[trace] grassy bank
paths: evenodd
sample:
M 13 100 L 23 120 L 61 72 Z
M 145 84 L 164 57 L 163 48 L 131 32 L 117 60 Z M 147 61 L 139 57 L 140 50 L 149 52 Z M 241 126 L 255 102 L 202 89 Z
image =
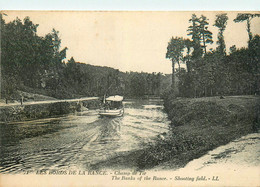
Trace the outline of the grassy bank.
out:
M 260 111 L 259 100 L 259 96 L 233 96 L 222 99 L 218 97 L 202 98 L 197 98 L 191 99 L 187 98 L 183 99 L 175 99 L 173 98 L 165 101 L 165 109 L 171 122 L 171 130 L 164 140 L 159 141 L 145 150 L 138 160 L 138 166 L 141 168 L 150 168 L 159 164 L 162 164 L 162 168 L 170 168 L 183 167 L 188 162 L 193 159 L 200 157 L 208 151 L 225 144 L 244 135 L 258 131 L 260 123 L 259 118 Z
M 173 98 L 165 102 L 165 109 L 171 122 L 171 129 L 168 134 L 163 134 L 162 136 L 158 136 L 158 141 L 150 145 L 145 150 L 139 150 L 114 157 L 107 161 L 93 165 L 93 168 L 118 168 L 147 169 L 153 168 L 168 169 L 176 169 L 185 166 L 188 162 L 205 154 L 209 151 L 221 145 L 227 144 L 229 142 L 242 136 L 259 130 L 259 115 L 260 109 L 259 102 L 260 98 L 256 96 L 241 96 L 237 97 L 225 97 L 223 100 L 218 97 L 198 98 L 191 99 L 187 98 L 175 99 Z

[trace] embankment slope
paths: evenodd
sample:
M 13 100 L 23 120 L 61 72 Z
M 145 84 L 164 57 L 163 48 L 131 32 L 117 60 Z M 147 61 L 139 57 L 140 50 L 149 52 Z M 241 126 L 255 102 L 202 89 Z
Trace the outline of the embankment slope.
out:
M 138 150 L 124 155 L 120 155 L 107 161 L 93 165 L 93 168 L 97 168 L 148 169 L 173 170 L 184 167 L 189 162 L 204 155 L 209 151 L 243 136 L 254 132 L 258 132 L 260 123 L 259 119 L 260 113 L 259 96 L 234 96 L 221 99 L 219 97 L 197 98 L 190 99 L 188 98 L 173 98 L 165 101 L 165 109 L 171 122 L 171 129 L 168 134 L 163 134 L 157 137 L 158 141 L 156 141 L 143 150 Z
M 190 161 L 203 155 L 209 151 L 221 145 L 227 144 L 231 141 L 240 137 L 259 130 L 260 123 L 259 119 L 260 113 L 260 96 L 230 96 L 223 99 L 218 97 L 196 98 L 191 99 L 187 98 L 176 99 L 172 98 L 165 102 L 165 109 L 171 122 L 171 133 L 167 135 L 165 139 L 147 149 L 143 155 L 144 159 L 139 159 L 139 166 L 146 168 L 161 164 L 164 169 L 183 167 Z

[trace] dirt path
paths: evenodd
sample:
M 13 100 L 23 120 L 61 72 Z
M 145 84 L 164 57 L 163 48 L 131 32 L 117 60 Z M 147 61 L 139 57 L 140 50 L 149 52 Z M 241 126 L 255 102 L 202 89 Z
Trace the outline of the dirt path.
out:
M 56 100 L 52 100 L 40 101 L 24 102 L 23 105 L 29 105 L 44 104 L 52 103 L 65 102 L 77 102 L 81 101 L 96 100 L 99 98 L 97 97 L 85 97 L 83 98 L 76 99 L 72 99 Z M 8 104 L 4 103 L 0 103 L 0 107 L 11 106 L 18 106 L 22 104 L 20 103 L 10 103 Z
M 163 175 L 168 176 L 166 175 L 174 176 L 174 182 L 175 186 L 243 186 L 260 186 L 260 134 L 259 132 L 244 136 L 229 143 L 225 145 L 218 147 L 199 158 L 191 161 L 183 168 L 165 168 L 165 165 L 162 165 L 149 170 L 150 173 L 154 171 L 159 172 Z M 191 182 L 187 178 L 192 178 L 195 180 Z M 196 178 L 202 178 L 205 177 L 205 180 L 199 180 Z
M 185 167 L 178 171 L 189 170 L 206 171 L 210 171 L 218 169 L 233 171 L 239 170 L 242 168 L 246 169 L 260 167 L 260 133 L 254 133 L 240 138 L 231 142 L 227 145 L 221 146 L 209 152 L 205 155 L 188 163 Z M 260 169 L 259 172 L 260 174 Z

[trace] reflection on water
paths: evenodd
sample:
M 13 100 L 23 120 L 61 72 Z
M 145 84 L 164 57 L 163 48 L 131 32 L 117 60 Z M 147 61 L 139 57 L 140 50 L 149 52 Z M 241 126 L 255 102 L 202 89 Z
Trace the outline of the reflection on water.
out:
M 87 111 L 59 118 L 45 119 L 38 120 L 13 124 L 0 124 L 0 172 L 7 172 L 18 173 L 24 170 L 33 169 L 33 170 L 48 169 L 87 169 L 89 165 L 97 163 L 124 153 L 143 148 L 148 142 L 152 142 L 157 135 L 168 131 L 168 123 L 166 114 L 162 112 L 162 108 L 161 101 L 150 101 L 146 100 L 140 101 L 132 100 L 124 103 L 125 107 L 125 113 L 123 117 L 113 118 L 99 117 L 96 111 Z

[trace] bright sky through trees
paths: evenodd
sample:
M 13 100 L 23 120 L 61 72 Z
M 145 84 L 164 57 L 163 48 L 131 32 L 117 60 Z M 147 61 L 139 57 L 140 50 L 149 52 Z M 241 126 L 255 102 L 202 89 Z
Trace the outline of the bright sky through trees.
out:
M 122 71 L 155 72 L 171 73 L 171 61 L 165 58 L 168 43 L 171 37 L 180 37 L 189 38 L 187 35 L 187 29 L 190 24 L 189 20 L 194 12 L 123 12 L 118 11 L 114 12 L 72 12 L 22 11 L 4 11 L 8 16 L 3 17 L 7 22 L 11 21 L 18 17 L 23 20 L 28 15 L 34 24 L 39 24 L 38 30 L 38 34 L 43 36 L 48 33 L 54 28 L 59 31 L 62 42 L 62 47 L 68 47 L 67 56 L 68 60 L 72 55 L 76 61 L 87 63 L 94 65 L 107 66 L 117 68 Z M 224 35 L 228 54 L 230 45 L 236 45 L 238 48 L 247 46 L 248 36 L 246 29 L 246 23 L 234 23 L 233 20 L 236 16 L 238 12 L 228 12 L 229 19 L 227 25 Z M 208 44 L 207 50 L 216 47 L 217 36 L 218 30 L 213 25 L 215 21 L 215 17 L 218 12 L 195 12 L 198 17 L 202 14 L 209 19 L 209 29 L 213 34 L 213 45 Z M 260 18 L 254 18 L 251 24 L 253 34 L 260 34 Z

